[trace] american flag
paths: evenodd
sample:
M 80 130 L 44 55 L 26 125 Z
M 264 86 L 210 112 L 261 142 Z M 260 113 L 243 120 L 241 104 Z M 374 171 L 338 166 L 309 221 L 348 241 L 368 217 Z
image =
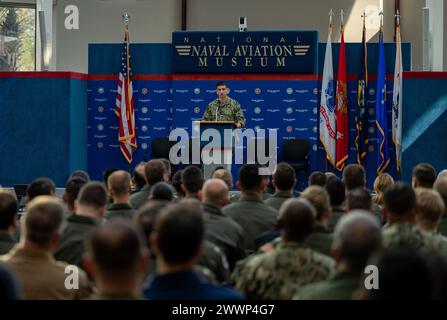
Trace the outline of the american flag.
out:
M 136 141 L 134 108 L 133 97 L 133 90 L 131 78 L 130 58 L 129 47 L 129 35 L 128 28 L 126 25 L 125 32 L 125 37 L 122 56 L 121 70 L 119 74 L 119 81 L 117 91 L 116 100 L 115 113 L 119 118 L 119 135 L 118 139 L 120 143 L 120 147 L 121 151 L 129 164 L 132 162 L 132 154 L 137 147 Z

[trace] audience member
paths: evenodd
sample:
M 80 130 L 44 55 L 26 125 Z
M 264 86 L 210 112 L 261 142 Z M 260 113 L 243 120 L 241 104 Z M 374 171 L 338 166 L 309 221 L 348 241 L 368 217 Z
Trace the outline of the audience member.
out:
M 80 190 L 88 181 L 89 180 L 86 180 L 80 176 L 75 176 L 70 178 L 67 182 L 65 186 L 65 189 L 62 195 L 62 199 L 66 206 L 65 216 L 67 217 L 71 215 L 75 212 L 75 200 L 76 200 Z
M 8 253 L 14 246 L 16 242 L 13 236 L 16 227 L 18 206 L 17 199 L 9 192 L 4 190 L 0 190 L 0 255 Z
M 146 184 L 140 191 L 131 195 L 129 199 L 129 202 L 132 207 L 137 210 L 142 206 L 148 202 L 151 189 L 152 186 L 159 182 L 164 181 L 165 173 L 165 166 L 161 160 L 153 159 L 145 164 L 144 169 Z
M 342 206 L 345 200 L 345 186 L 342 180 L 334 175 L 328 177 L 327 182 L 325 188 L 328 193 L 330 198 L 331 210 L 332 211 L 331 215 L 327 221 L 327 226 L 330 232 L 333 232 L 337 223 L 341 217 L 345 214 L 345 212 Z
M 133 216 L 136 214 L 136 210 L 129 204 L 129 200 L 131 189 L 131 177 L 129 173 L 123 170 L 119 170 L 114 172 L 108 177 L 107 184 L 108 191 L 110 196 L 113 200 L 113 202 L 108 208 L 104 216 L 105 222 L 113 219 L 117 219 L 132 220 Z
M 387 188 L 394 184 L 394 180 L 391 175 L 387 173 L 383 173 L 377 177 L 374 182 L 374 186 L 375 196 L 373 199 L 373 202 L 381 207 L 383 206 L 383 195 Z
M 272 178 L 272 183 L 275 189 L 275 193 L 269 198 L 263 202 L 277 210 L 279 210 L 282 204 L 288 199 L 293 197 L 293 190 L 296 183 L 295 172 L 292 166 L 286 163 L 279 163 L 277 166 Z
M 162 162 L 165 168 L 164 180 L 165 182 L 169 182 L 171 178 L 172 171 L 171 168 L 171 164 L 169 160 L 164 158 L 162 158 L 158 159 Z
M 327 177 L 326 174 L 323 173 L 318 171 L 315 171 L 310 175 L 308 183 L 309 186 L 318 186 L 325 187 L 327 181 Z
M 372 199 L 370 190 L 369 190 L 365 188 L 357 188 L 352 190 L 351 190 L 347 193 L 346 198 L 346 211 L 349 212 L 356 209 L 369 211 L 372 212 Z
M 169 183 L 163 182 L 158 182 L 152 187 L 151 192 L 149 198 L 152 201 L 170 201 L 174 200 L 174 198 L 173 187 L 168 184 Z
M 200 195 L 199 194 L 202 188 L 204 181 L 203 175 L 201 170 L 196 166 L 191 166 L 186 167 L 183 171 L 181 176 L 182 182 L 181 186 L 186 198 L 191 198 L 189 197 L 200 199 Z
M 438 233 L 438 226 L 445 209 L 445 206 L 442 198 L 438 192 L 434 190 L 425 188 L 415 188 L 416 198 L 416 213 L 415 218 L 416 224 L 420 229 L 430 233 L 441 242 L 447 243 L 447 238 L 444 236 Z
M 78 177 L 83 179 L 87 182 L 91 181 L 90 180 L 90 177 L 88 173 L 86 171 L 82 170 L 76 170 L 72 172 L 69 178 L 69 181 L 72 178 Z
M 183 198 L 184 197 L 184 193 L 181 186 L 182 182 L 181 178 L 183 170 L 176 171 L 172 178 L 172 182 L 171 183 L 175 190 L 174 195 L 174 199 L 179 200 Z
M 12 271 L 8 266 L 3 263 L 0 263 L 0 301 L 16 300 L 20 299 L 19 289 L 16 277 Z
M 38 196 L 45 195 L 51 196 L 55 196 L 56 189 L 53 181 L 47 178 L 39 178 L 32 181 L 32 183 L 27 187 L 26 194 L 26 200 L 27 204 L 29 202 Z
M 443 236 L 447 236 L 447 175 L 446 175 L 439 177 L 436 181 L 433 188 L 440 194 L 444 202 L 444 213 L 441 218 L 438 228 L 439 233 L 443 235 Z
M 433 166 L 427 163 L 420 163 L 413 168 L 412 184 L 413 188 L 417 188 L 419 187 L 432 189 L 437 176 L 436 171 Z
M 132 182 L 132 190 L 131 194 L 132 194 L 139 192 L 146 185 L 145 170 L 145 162 L 141 162 L 135 167 Z

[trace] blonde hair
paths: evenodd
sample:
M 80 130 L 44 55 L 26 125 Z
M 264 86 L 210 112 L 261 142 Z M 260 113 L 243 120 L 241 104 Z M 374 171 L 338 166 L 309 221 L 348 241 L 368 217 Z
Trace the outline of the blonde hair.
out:
M 319 186 L 310 186 L 304 190 L 301 194 L 301 196 L 309 201 L 314 207 L 317 213 L 316 220 L 320 220 L 324 214 L 330 211 L 330 199 L 329 195 L 325 189 Z
M 422 220 L 435 223 L 439 221 L 441 218 L 445 208 L 443 200 L 440 194 L 436 191 L 431 189 L 425 188 L 415 188 L 416 198 L 416 202 L 418 210 L 418 214 Z
M 387 173 L 383 173 L 377 177 L 374 182 L 374 190 L 376 194 L 376 195 L 373 200 L 373 203 L 383 206 L 383 195 L 386 190 L 387 189 L 394 184 L 394 180 L 391 175 Z

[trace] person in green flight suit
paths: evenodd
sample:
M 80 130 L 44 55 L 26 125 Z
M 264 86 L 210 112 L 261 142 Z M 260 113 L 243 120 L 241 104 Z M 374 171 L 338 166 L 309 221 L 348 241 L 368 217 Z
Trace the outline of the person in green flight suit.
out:
M 218 98 L 212 101 L 207 107 L 203 116 L 203 120 L 210 121 L 234 121 L 236 127 L 239 128 L 245 127 L 245 118 L 242 110 L 240 105 L 237 101 L 233 99 L 228 96 L 228 86 L 223 82 L 218 82 L 216 86 L 216 91 Z

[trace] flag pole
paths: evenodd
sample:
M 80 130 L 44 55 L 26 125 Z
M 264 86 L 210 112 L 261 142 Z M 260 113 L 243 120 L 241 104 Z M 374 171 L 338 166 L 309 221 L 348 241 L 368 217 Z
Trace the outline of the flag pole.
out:
M 129 60 L 129 30 L 128 25 L 129 27 L 130 16 L 128 12 L 124 12 L 122 16 L 122 19 L 124 23 L 125 34 L 126 40 L 127 60 L 127 75 L 130 75 L 129 72 L 130 72 L 129 67 L 130 69 Z M 132 176 L 131 169 L 131 163 L 128 162 L 128 171 L 131 176 Z M 129 94 L 126 94 L 127 103 L 130 107 L 130 99 Z M 127 78 L 127 88 L 130 88 L 130 83 L 129 76 Z M 130 114 L 128 110 L 127 118 L 130 119 Z

